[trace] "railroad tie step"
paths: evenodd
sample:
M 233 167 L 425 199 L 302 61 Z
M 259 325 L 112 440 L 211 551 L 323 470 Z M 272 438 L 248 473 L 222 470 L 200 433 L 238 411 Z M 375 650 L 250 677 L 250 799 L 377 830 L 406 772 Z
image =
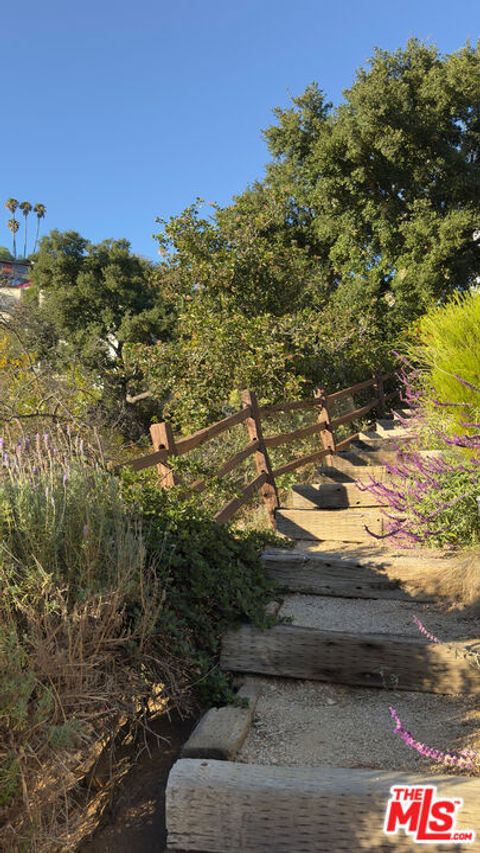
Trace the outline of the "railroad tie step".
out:
M 465 642 L 455 641 L 446 646 L 407 636 L 342 630 L 327 630 L 290 624 L 280 624 L 264 631 L 248 624 L 226 633 L 222 641 L 221 668 L 225 671 L 307 679 L 357 686 L 451 694 L 463 693 L 480 694 L 480 670 L 470 665 L 464 657 Z
M 351 542 L 372 542 L 371 534 L 381 536 L 385 531 L 386 520 L 380 509 L 375 507 L 362 507 L 343 509 L 279 509 L 276 514 L 276 522 L 278 531 L 294 540 L 325 540 Z
M 349 483 L 355 485 L 356 481 L 365 482 L 370 482 L 372 477 L 375 482 L 388 482 L 392 480 L 392 476 L 387 470 L 385 465 L 368 465 L 361 466 L 347 463 L 344 459 L 341 464 L 341 470 L 334 465 L 326 465 L 317 469 L 318 480 L 319 484 L 328 483 Z
M 379 506 L 380 502 L 378 498 L 369 491 L 360 489 L 356 483 L 315 483 L 311 484 L 295 484 L 289 491 L 286 502 L 289 509 L 340 509 Z
M 478 828 L 480 816 L 480 780 L 466 777 L 335 767 L 312 767 L 268 766 L 215 760 L 179 759 L 171 770 L 166 793 L 166 813 L 168 836 L 168 850 L 207 851 L 218 853 L 326 853 L 363 850 L 376 851 L 413 851 L 418 846 L 402 832 L 390 840 L 383 832 L 386 807 L 392 787 L 436 785 L 439 798 L 463 799 L 461 826 L 470 829 Z M 442 850 L 446 845 L 431 843 L 428 850 Z
M 359 565 L 344 558 L 339 554 L 337 558 L 319 557 L 309 559 L 307 555 L 296 552 L 265 554 L 261 558 L 268 576 L 278 584 L 282 590 L 305 594 L 362 599 L 362 598 L 412 601 L 411 595 L 402 588 L 400 580 L 389 577 L 380 566 Z M 431 601 L 431 596 L 422 596 L 416 595 L 416 600 Z

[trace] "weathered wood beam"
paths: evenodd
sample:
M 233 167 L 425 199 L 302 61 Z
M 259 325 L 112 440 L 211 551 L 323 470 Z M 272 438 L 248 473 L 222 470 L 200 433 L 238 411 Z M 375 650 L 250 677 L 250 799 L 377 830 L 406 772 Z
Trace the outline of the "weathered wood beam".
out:
M 276 513 L 277 527 L 279 532 L 293 539 L 313 539 L 350 542 L 373 541 L 368 531 L 377 535 L 382 535 L 384 531 L 385 518 L 378 508 L 374 508 L 326 510 L 281 509 Z
M 455 642 L 446 646 L 396 635 L 333 631 L 290 625 L 281 625 L 262 631 L 250 625 L 244 625 L 240 629 L 227 632 L 222 643 L 221 665 L 224 670 L 323 681 L 357 686 L 419 691 L 448 694 L 465 693 L 480 695 L 480 669 L 468 664 L 462 656 L 465 643 Z
M 270 766 L 198 759 L 180 759 L 170 773 L 166 795 L 166 817 L 168 833 L 167 850 L 208 851 L 216 853 L 344 853 L 360 850 L 405 853 L 417 847 L 402 831 L 390 840 L 383 832 L 386 805 L 392 787 L 436 785 L 438 798 L 463 799 L 460 827 L 475 830 L 480 824 L 480 780 L 463 776 L 434 775 L 321 766 L 317 768 Z M 436 844 L 428 848 L 438 850 L 446 845 Z

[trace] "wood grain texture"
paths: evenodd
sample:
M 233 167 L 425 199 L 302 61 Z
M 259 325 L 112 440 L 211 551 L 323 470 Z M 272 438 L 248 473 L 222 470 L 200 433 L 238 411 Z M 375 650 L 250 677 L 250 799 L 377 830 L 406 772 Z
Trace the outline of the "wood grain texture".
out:
M 214 473 L 210 476 L 220 477 L 224 476 L 233 470 L 260 447 L 260 442 L 258 440 L 250 442 L 245 448 L 235 454 L 226 461 L 217 472 Z M 202 493 L 208 485 L 208 480 L 198 480 L 193 482 L 189 488 L 185 493 L 185 495 L 192 493 Z
M 361 418 L 378 405 L 379 401 L 376 397 L 367 404 L 360 408 L 332 420 L 331 425 L 333 430 L 339 426 L 348 423 L 350 423 Z
M 268 452 L 264 442 L 263 431 L 256 393 L 247 389 L 241 393 L 242 406 L 251 413 L 245 421 L 245 424 L 250 441 L 258 441 L 259 446 L 254 455 L 256 469 L 259 476 L 264 475 L 265 479 L 261 487 L 261 492 L 264 504 L 267 511 L 271 527 L 275 530 L 275 511 L 279 508 L 280 504 L 277 488 Z
M 385 518 L 378 509 L 365 507 L 361 509 L 347 509 L 329 510 L 313 509 L 309 510 L 295 509 L 282 509 L 277 511 L 276 518 L 277 528 L 279 532 L 293 539 L 300 540 L 310 539 L 359 542 L 364 541 L 373 542 L 368 530 L 377 535 L 383 535 Z
M 362 598 L 400 600 L 411 600 L 411 596 L 403 590 L 397 580 L 392 580 L 378 569 L 355 565 L 339 560 L 334 562 L 315 560 L 292 560 L 293 555 L 285 555 L 285 559 L 263 557 L 263 562 L 268 576 L 284 590 L 298 593 L 349 598 Z
M 277 413 L 278 412 L 284 412 L 297 411 L 315 408 L 317 405 L 316 399 L 304 399 L 306 400 L 292 401 L 281 401 L 277 403 L 259 407 L 259 412 L 262 417 Z
M 374 378 L 373 378 L 357 383 L 350 387 L 327 395 L 327 399 L 329 404 L 333 403 L 347 396 L 352 395 L 361 391 L 367 388 L 374 386 L 375 382 Z
M 168 453 L 168 457 L 176 457 L 177 451 L 171 425 L 168 421 L 150 425 L 150 433 L 155 452 L 166 449 Z M 157 469 L 159 476 L 159 483 L 162 488 L 169 488 L 179 483 L 180 481 L 178 476 L 169 463 L 168 459 L 164 462 L 159 462 Z
M 358 480 L 366 482 L 370 482 L 370 477 L 379 482 L 386 482 L 392 479 L 392 475 L 388 473 L 384 465 L 359 466 L 349 465 L 344 463 L 341 470 L 334 466 L 323 466 L 318 469 L 317 474 L 320 482 L 354 483 Z
M 240 629 L 227 632 L 222 643 L 221 666 L 224 670 L 277 676 L 309 679 L 349 685 L 450 694 L 461 693 L 480 694 L 480 669 L 468 664 L 461 655 L 464 645 L 460 642 L 451 643 L 448 648 L 442 644 L 431 643 L 396 635 L 328 631 L 291 625 L 279 625 L 264 631 L 245 624 Z
M 317 387 L 313 393 L 319 405 L 317 420 L 324 428 L 321 433 L 321 443 L 323 448 L 328 451 L 328 455 L 325 460 L 329 464 L 333 464 L 333 455 L 336 450 L 336 439 L 334 430 L 332 429 L 331 416 L 326 396 L 325 388 Z
M 237 695 L 242 699 L 248 700 L 248 704 L 244 707 L 229 705 L 219 708 L 211 708 L 202 717 L 185 744 L 181 753 L 183 758 L 210 758 L 220 760 L 230 760 L 234 759 L 241 747 L 249 731 L 260 690 L 253 685 L 246 685 L 239 690 Z
M 183 438 L 176 439 L 176 445 L 177 455 L 182 455 L 203 444 L 212 438 L 221 434 L 246 420 L 252 414 L 247 407 L 211 425 Z
M 462 798 L 464 802 L 459 819 L 459 828 L 474 829 L 480 825 L 480 780 L 471 778 L 357 769 L 282 767 L 227 762 L 180 759 L 170 773 L 166 795 L 166 812 L 168 835 L 168 850 L 209 851 L 218 853 L 352 853 L 360 850 L 403 853 L 419 849 L 402 831 L 390 840 L 383 832 L 385 809 L 392 786 L 436 784 L 439 797 Z M 457 848 L 443 844 L 430 844 L 427 850 L 446 851 Z
M 267 481 L 267 475 L 262 473 L 253 480 L 244 488 L 239 496 L 234 498 L 227 503 L 215 514 L 214 519 L 217 523 L 224 523 L 228 521 L 234 513 L 250 499 Z
M 285 464 L 274 470 L 273 475 L 276 477 L 294 470 L 325 458 L 330 454 L 330 450 L 320 450 L 313 453 L 293 460 Z
M 274 436 L 264 437 L 264 443 L 267 448 L 273 448 L 296 441 L 320 432 L 325 429 L 325 425 L 322 423 L 314 423 L 290 432 L 282 433 Z
M 287 508 L 296 509 L 329 509 L 368 507 L 379 506 L 379 499 L 367 491 L 362 491 L 354 484 L 318 483 L 316 484 L 299 484 L 292 487 L 287 498 Z

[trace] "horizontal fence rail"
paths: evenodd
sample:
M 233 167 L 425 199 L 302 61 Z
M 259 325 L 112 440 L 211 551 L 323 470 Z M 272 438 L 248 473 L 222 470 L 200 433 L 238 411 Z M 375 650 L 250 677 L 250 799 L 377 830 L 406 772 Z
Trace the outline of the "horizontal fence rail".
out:
M 337 442 L 335 432 L 338 427 L 357 421 L 375 409 L 379 417 L 385 414 L 386 402 L 399 396 L 397 389 L 385 394 L 384 383 L 395 378 L 393 373 L 382 374 L 378 372 L 373 377 L 328 395 L 322 387 L 315 390 L 313 398 L 297 401 L 282 401 L 268 406 L 259 406 L 254 392 L 246 390 L 242 394 L 242 407 L 239 411 L 188 436 L 175 438 L 169 423 L 152 424 L 150 431 L 154 452 L 122 464 L 139 471 L 156 465 L 162 487 L 167 488 L 181 484 L 171 460 L 188 453 L 216 437 L 244 423 L 249 443 L 224 462 L 212 477 L 221 478 L 228 474 L 250 457 L 254 457 L 257 476 L 213 516 L 218 523 L 226 522 L 257 493 L 261 494 L 273 526 L 275 526 L 275 512 L 280 506 L 275 478 L 324 459 L 331 464 L 334 454 L 348 447 L 358 436 L 358 431 Z M 270 415 L 312 410 L 316 413 L 316 422 L 298 429 L 269 436 L 263 436 L 264 422 Z M 292 444 L 297 441 L 316 435 L 320 437 L 320 448 L 316 451 L 293 459 L 275 469 L 270 464 L 269 449 Z M 372 388 L 374 396 L 367 403 L 332 419 L 331 412 L 334 404 Z M 187 496 L 204 491 L 208 485 L 207 478 L 197 480 L 186 487 L 182 485 L 182 494 Z

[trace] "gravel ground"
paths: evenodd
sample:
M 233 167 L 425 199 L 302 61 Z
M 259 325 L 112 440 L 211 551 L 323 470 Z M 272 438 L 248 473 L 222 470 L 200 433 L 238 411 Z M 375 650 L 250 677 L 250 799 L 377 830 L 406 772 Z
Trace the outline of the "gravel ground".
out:
M 248 680 L 259 686 L 261 693 L 250 732 L 236 760 L 246 763 L 310 766 L 331 766 L 414 771 L 427 771 L 429 763 L 407 746 L 393 731 L 394 726 L 388 710 L 390 705 L 395 707 L 405 727 L 410 730 L 416 739 L 438 749 L 480 748 L 480 711 L 475 709 L 476 702 L 468 697 L 440 696 L 431 694 L 341 687 L 316 682 L 254 677 Z
M 351 599 L 298 594 L 290 594 L 285 598 L 278 617 L 286 617 L 296 625 L 326 630 L 359 632 L 409 636 L 417 638 L 422 637 L 412 617 L 417 616 L 431 632 L 443 640 L 467 639 L 473 637 L 480 637 L 479 620 L 462 616 L 460 612 L 439 610 L 438 605 L 406 602 L 397 600 Z

